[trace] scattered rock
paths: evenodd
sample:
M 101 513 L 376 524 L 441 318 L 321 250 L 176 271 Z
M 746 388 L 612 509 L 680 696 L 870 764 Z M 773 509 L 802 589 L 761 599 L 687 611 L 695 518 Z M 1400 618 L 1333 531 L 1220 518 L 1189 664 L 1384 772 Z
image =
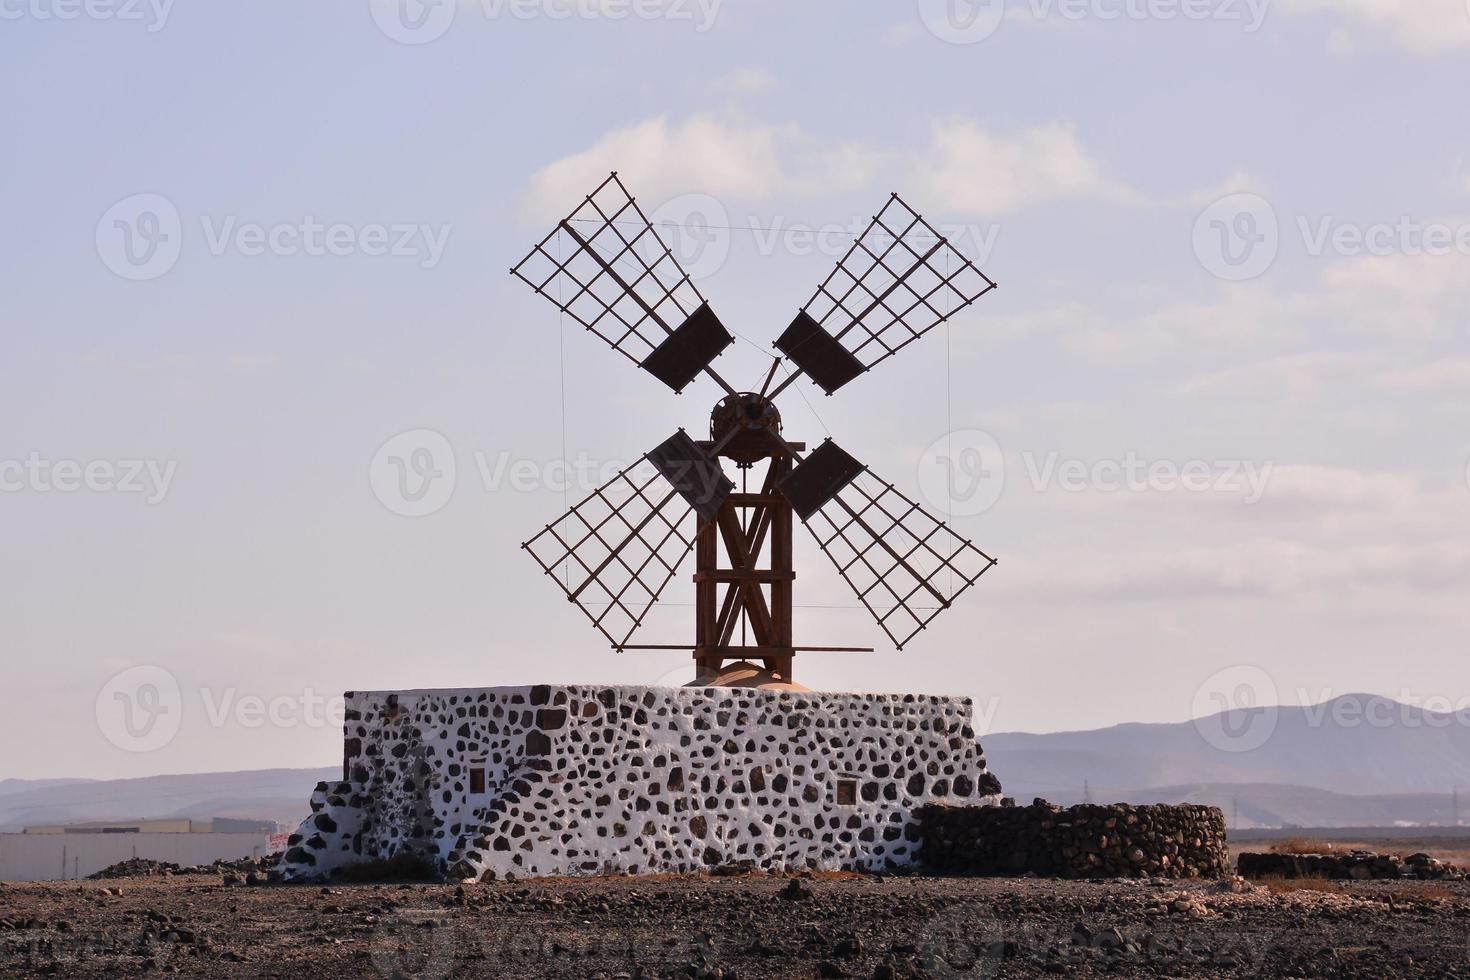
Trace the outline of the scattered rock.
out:
M 1405 859 L 1389 854 L 1357 850 L 1347 853 L 1315 854 L 1267 853 L 1245 852 L 1238 859 L 1239 873 L 1246 878 L 1279 877 L 1290 879 L 1369 880 L 1389 880 L 1406 879 L 1456 881 L 1467 879 L 1467 870 L 1437 860 L 1424 853 L 1416 853 Z
M 796 878 L 792 878 L 778 894 L 780 898 L 790 901 L 801 901 L 808 900 L 814 897 L 814 891 Z

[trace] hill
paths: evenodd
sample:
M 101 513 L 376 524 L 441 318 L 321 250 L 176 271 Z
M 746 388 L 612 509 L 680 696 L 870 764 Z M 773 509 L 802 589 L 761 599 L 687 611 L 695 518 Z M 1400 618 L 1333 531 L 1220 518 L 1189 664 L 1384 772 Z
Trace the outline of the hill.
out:
M 317 769 L 278 769 L 223 773 L 178 774 L 109 781 L 75 780 L 5 781 L 13 786 L 0 796 L 0 831 L 16 831 L 27 825 L 68 823 L 93 820 L 128 819 L 235 817 L 246 819 L 272 819 L 292 829 L 307 813 L 310 794 L 317 781 L 340 778 L 340 766 Z
M 1470 720 L 1453 715 L 1435 714 L 1381 697 L 1357 694 L 1310 707 L 1259 708 L 1173 724 L 1127 724 L 1091 731 L 1046 734 L 998 733 L 984 737 L 983 744 L 996 772 L 1014 795 L 1044 795 L 1080 791 L 1085 779 L 1096 789 L 1226 782 L 1291 784 L 1350 794 L 1448 793 L 1456 786 L 1470 789 Z M 1248 742 L 1233 740 L 1228 733 L 1244 731 L 1271 732 L 1258 746 L 1242 752 L 1234 749 Z

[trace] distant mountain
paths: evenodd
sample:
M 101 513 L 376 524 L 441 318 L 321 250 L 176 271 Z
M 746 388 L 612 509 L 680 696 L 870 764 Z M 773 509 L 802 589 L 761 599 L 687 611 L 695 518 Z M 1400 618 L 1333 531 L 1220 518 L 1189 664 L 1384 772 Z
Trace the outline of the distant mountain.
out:
M 1356 796 L 1296 785 L 1220 783 L 1134 789 L 1092 797 L 1096 803 L 1123 800 L 1133 803 L 1191 803 L 1218 806 L 1224 811 L 1230 828 L 1331 827 L 1385 827 L 1415 825 L 1448 826 L 1456 817 L 1451 794 L 1408 794 Z M 1470 798 L 1467 802 L 1461 819 L 1470 819 Z M 1074 803 L 1079 800 L 1066 797 L 1055 802 Z
M 1338 825 L 1343 821 L 1365 824 L 1452 819 L 1452 791 L 1457 787 L 1466 793 L 1462 818 L 1470 821 L 1470 719 L 1431 712 L 1373 695 L 1348 695 L 1316 706 L 1265 708 L 1228 712 L 1178 724 L 1126 724 L 1094 731 L 1047 734 L 997 733 L 981 739 L 991 766 L 1010 795 L 1025 803 L 1037 795 L 1062 803 L 1078 801 L 1085 792 L 1094 799 L 1161 800 L 1184 793 L 1230 808 L 1244 799 L 1241 821 L 1272 827 L 1282 822 Z
M 93 781 L 82 779 L 42 779 L 30 780 L 13 778 L 0 780 L 0 797 L 36 789 L 43 789 L 58 786 L 79 784 Z
M 223 817 L 275 820 L 291 829 L 308 814 L 310 793 L 318 781 L 340 778 L 340 766 L 318 769 L 277 769 L 239 772 L 172 775 L 108 781 L 75 780 L 5 781 L 26 784 L 0 793 L 0 831 L 17 831 L 28 825 L 55 824 L 114 819 L 196 818 Z

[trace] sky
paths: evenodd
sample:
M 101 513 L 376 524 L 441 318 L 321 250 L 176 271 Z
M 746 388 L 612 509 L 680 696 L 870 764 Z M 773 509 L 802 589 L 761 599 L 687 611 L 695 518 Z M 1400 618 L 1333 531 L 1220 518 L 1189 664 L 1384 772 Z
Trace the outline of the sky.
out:
M 1190 718 L 1239 703 L 1312 703 L 1352 691 L 1463 706 L 1470 551 L 1470 356 L 1470 128 L 1463 94 L 1470 14 L 1463 0 L 1025 0 L 1018 2 L 695 0 L 338 0 L 212 4 L 94 0 L 0 0 L 0 200 L 10 231 L 0 239 L 0 522 L 5 710 L 0 778 L 93 777 L 330 764 L 340 756 L 340 692 L 549 682 L 682 683 L 692 671 L 680 653 L 615 653 L 518 548 L 573 501 L 682 426 L 699 431 L 720 391 L 706 379 L 677 396 L 566 320 L 507 271 L 615 168 L 739 340 L 717 365 L 738 387 L 759 386 L 773 341 L 892 191 L 899 192 L 1001 288 L 830 399 L 804 381 L 781 396 L 789 438 L 832 438 L 1000 561 L 900 654 L 808 543 L 797 552 L 798 644 L 877 646 L 875 654 L 800 655 L 796 678 L 812 688 L 971 695 L 981 731 L 1051 731 Z M 687 643 L 693 609 L 686 564 L 640 642 Z

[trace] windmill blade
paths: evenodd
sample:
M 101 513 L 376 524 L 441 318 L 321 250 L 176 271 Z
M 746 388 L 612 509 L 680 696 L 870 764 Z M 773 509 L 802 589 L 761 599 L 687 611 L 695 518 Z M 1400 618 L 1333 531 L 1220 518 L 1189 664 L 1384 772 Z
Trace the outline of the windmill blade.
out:
M 996 284 L 895 193 L 776 342 L 776 347 L 829 394 L 893 355 L 993 289 Z M 792 374 L 770 397 L 782 390 L 800 375 Z
M 709 365 L 734 340 L 614 172 L 510 271 L 621 354 L 679 393 L 702 372 L 708 372 L 730 395 L 736 392 Z
M 717 464 L 681 430 L 602 486 L 522 546 L 617 649 L 621 649 L 640 625 L 695 543 L 696 526 L 689 518 L 693 512 L 716 511 L 734 487 Z
M 892 486 L 878 480 L 865 468 L 824 501 L 804 522 L 842 576 L 899 650 L 997 562 Z

